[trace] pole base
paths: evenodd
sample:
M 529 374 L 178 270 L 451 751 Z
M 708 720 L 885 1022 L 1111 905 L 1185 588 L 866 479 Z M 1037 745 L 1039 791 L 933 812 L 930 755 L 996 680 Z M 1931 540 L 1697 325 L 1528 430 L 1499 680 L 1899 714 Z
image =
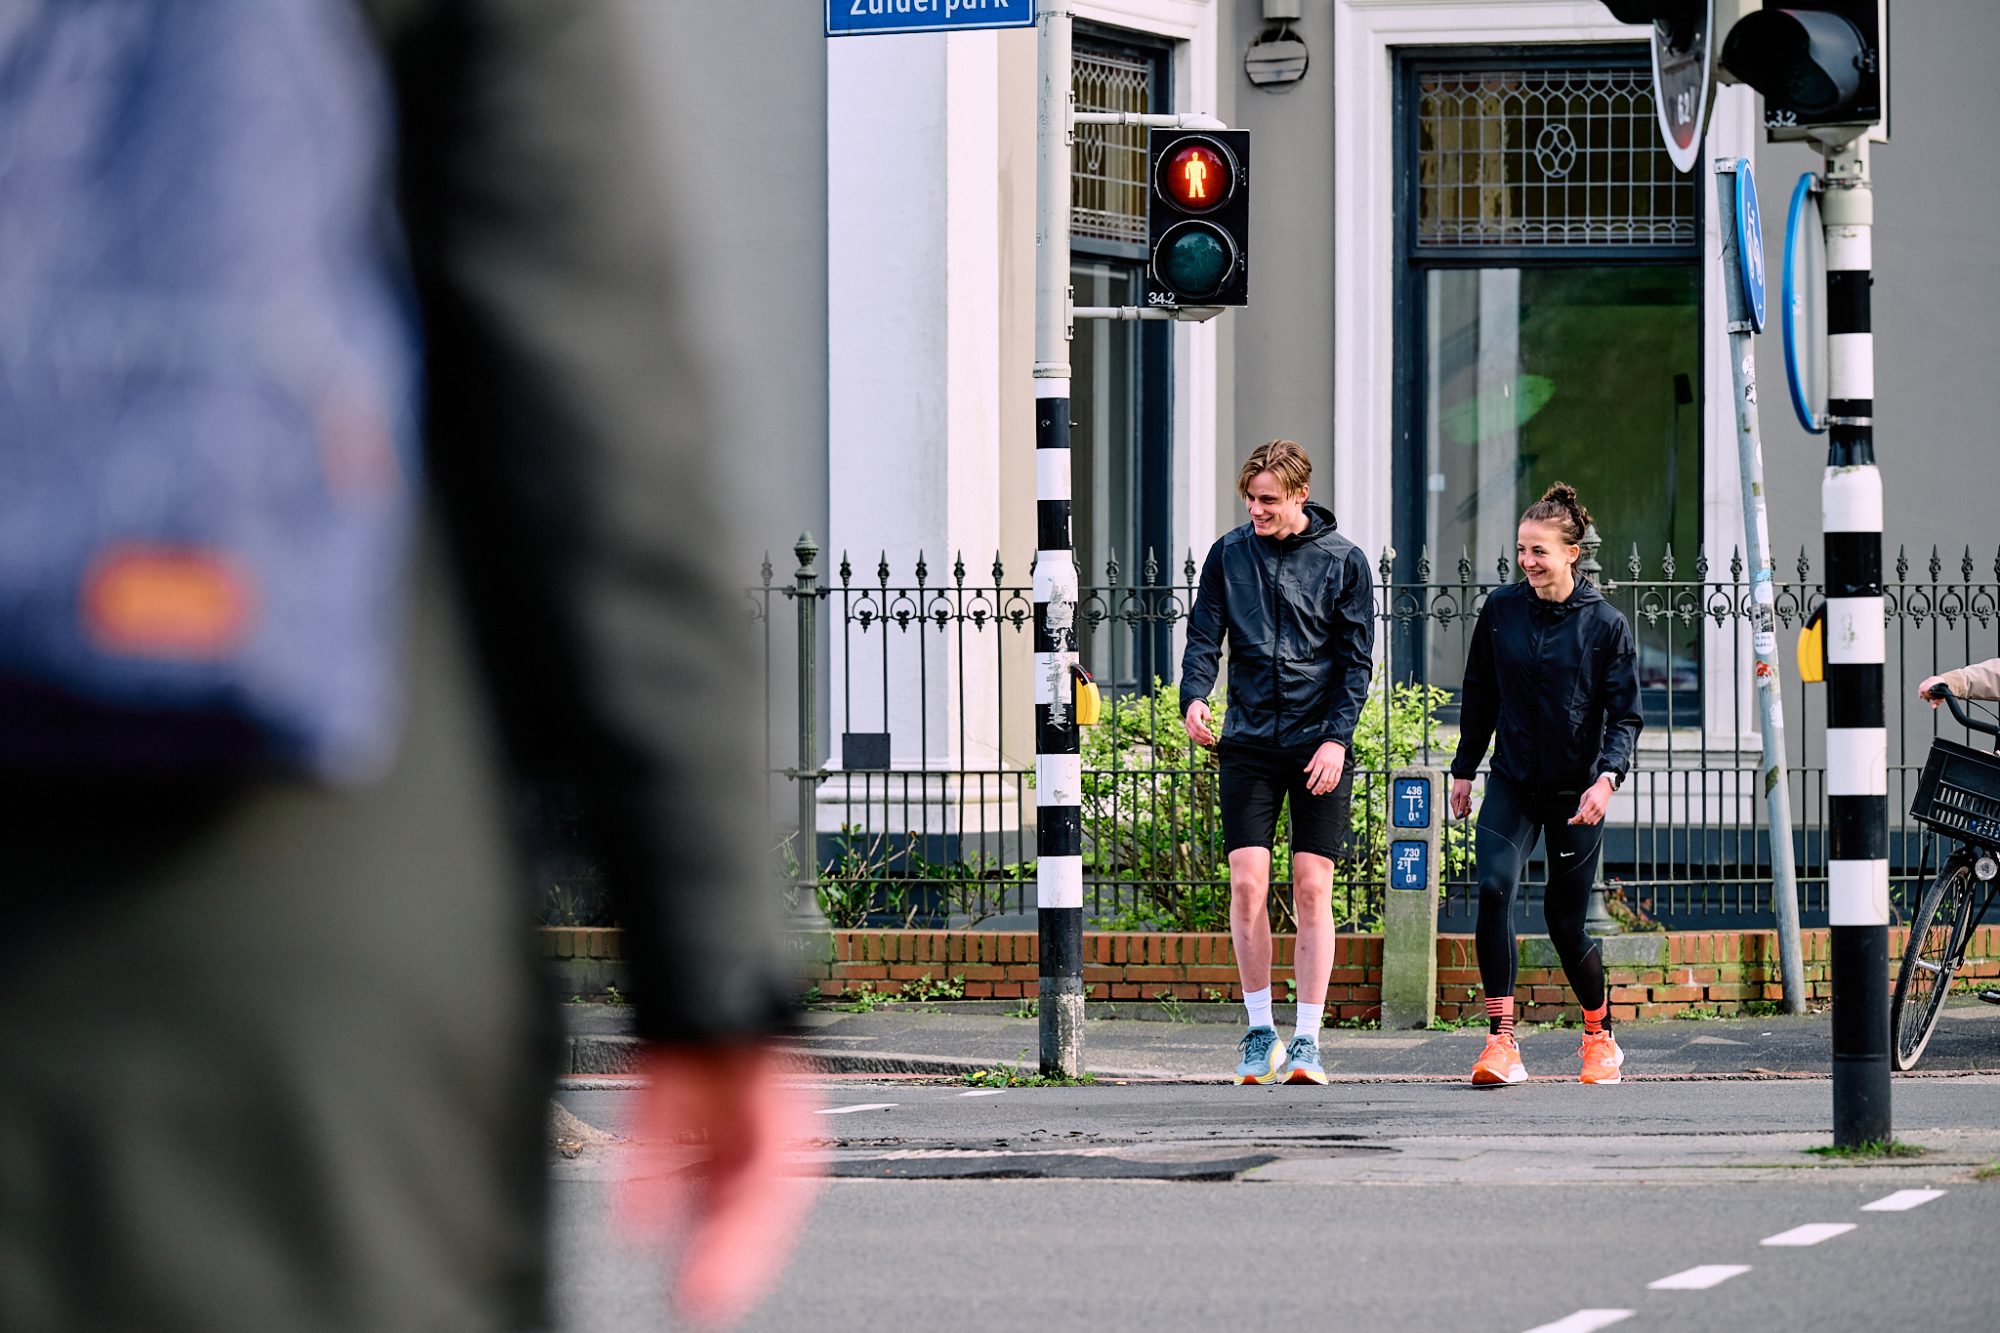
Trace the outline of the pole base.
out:
M 1082 1072 L 1084 998 L 1078 980 L 1064 978 L 1042 978 L 1039 994 L 1040 1072 L 1045 1077 L 1078 1078 Z

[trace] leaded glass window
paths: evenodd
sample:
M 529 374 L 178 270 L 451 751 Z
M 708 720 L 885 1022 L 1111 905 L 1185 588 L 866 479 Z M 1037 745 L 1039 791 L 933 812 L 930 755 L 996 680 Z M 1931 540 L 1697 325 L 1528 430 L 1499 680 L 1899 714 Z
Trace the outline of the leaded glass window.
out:
M 1638 67 L 1450 68 L 1423 70 L 1416 77 L 1417 246 L 1684 246 L 1698 242 L 1695 178 L 1676 172 L 1659 140 L 1648 68 Z
M 1072 152 L 1072 229 L 1074 238 L 1144 246 L 1147 234 L 1146 153 L 1147 131 L 1139 127 L 1087 125 L 1077 127 Z M 1073 55 L 1073 85 L 1078 111 L 1150 113 L 1156 62 L 1145 55 L 1079 44 Z

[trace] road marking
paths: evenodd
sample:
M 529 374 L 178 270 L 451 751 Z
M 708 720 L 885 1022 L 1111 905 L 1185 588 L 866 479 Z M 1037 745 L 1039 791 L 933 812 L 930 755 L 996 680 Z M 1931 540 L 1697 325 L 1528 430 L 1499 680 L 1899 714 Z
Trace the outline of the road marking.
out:
M 1856 1223 L 1815 1223 L 1800 1226 L 1763 1239 L 1760 1243 L 1765 1246 L 1799 1247 L 1815 1245 L 1855 1229 Z
M 1005 1089 L 983 1089 L 963 1092 L 957 1095 L 961 1097 L 983 1097 L 1000 1095 Z
M 1631 1317 L 1636 1312 L 1628 1309 L 1583 1309 L 1559 1320 L 1530 1329 L 1526 1333 L 1591 1333 Z
M 1863 1206 L 1861 1211 L 1876 1211 L 1893 1212 L 1910 1210 L 1943 1195 L 1946 1191 L 1939 1189 L 1907 1189 L 1898 1191 Z
M 818 1110 L 816 1114 L 827 1115 L 836 1115 L 887 1109 L 891 1109 L 900 1104 L 888 1103 L 867 1103 L 840 1107 L 824 1108 Z
M 1735 1276 L 1750 1271 L 1750 1265 L 1722 1265 L 1718 1264 L 1697 1266 L 1649 1283 L 1648 1288 L 1654 1290 L 1708 1290 Z

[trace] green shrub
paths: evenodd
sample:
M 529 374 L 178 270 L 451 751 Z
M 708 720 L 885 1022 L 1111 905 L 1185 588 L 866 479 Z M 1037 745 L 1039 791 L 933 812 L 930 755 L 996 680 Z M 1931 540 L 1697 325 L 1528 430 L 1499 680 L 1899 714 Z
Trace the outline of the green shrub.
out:
M 1182 726 L 1179 685 L 1155 681 L 1153 690 L 1108 700 L 1101 724 L 1085 730 L 1081 741 L 1085 877 L 1115 891 L 1118 905 L 1093 921 L 1099 928 L 1204 931 L 1228 929 L 1228 865 L 1223 850 L 1216 756 L 1189 741 Z M 1338 922 L 1365 929 L 1377 925 L 1387 862 L 1387 773 L 1438 749 L 1436 710 L 1450 698 L 1442 688 L 1411 684 L 1388 687 L 1377 677 L 1358 723 L 1348 761 L 1356 771 L 1349 855 L 1335 869 L 1334 912 Z M 1470 830 L 1460 823 L 1447 826 L 1445 865 L 1447 877 L 1464 874 L 1472 858 Z M 1289 810 L 1281 813 L 1273 853 L 1273 883 L 1290 882 Z M 1289 924 L 1289 904 L 1274 894 L 1274 909 L 1281 925 Z M 1218 730 L 1227 705 L 1211 700 Z

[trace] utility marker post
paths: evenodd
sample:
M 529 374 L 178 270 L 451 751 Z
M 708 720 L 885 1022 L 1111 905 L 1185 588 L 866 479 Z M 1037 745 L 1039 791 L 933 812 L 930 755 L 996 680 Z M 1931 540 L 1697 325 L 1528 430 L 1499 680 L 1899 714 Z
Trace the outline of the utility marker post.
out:
M 1072 107 L 1072 19 L 1067 0 L 1038 0 L 1038 55 L 1036 281 L 1034 365 L 1036 444 L 1037 549 L 1033 577 L 1034 690 L 1036 746 L 1038 977 L 1040 1069 L 1044 1076 L 1074 1078 L 1082 1072 L 1083 987 L 1082 976 L 1081 762 L 1073 702 L 1079 576 L 1072 555 L 1070 424 L 1070 246 Z
M 1765 800 L 1773 866 L 1772 894 L 1777 923 L 1785 1012 L 1802 1015 L 1806 1009 L 1789 786 L 1776 629 L 1774 567 L 1770 549 L 1759 425 L 1753 335 L 1762 331 L 1765 293 L 1762 233 L 1756 210 L 1755 188 L 1747 159 L 1729 158 L 1715 162 L 1724 280 L 1746 546 L 1750 583 L 1754 681 L 1762 739 L 1760 780 Z
M 1825 678 L 1828 694 L 1827 769 L 1834 1144 L 1847 1148 L 1891 1138 L 1888 942 L 1889 911 L 1885 703 L 1884 692 L 1886 637 L 1882 582 L 1883 489 L 1873 444 L 1872 211 L 1868 140 L 1864 137 L 1823 148 L 1827 169 L 1823 213 L 1827 251 L 1828 408 L 1829 448 L 1822 489 L 1825 572 Z

